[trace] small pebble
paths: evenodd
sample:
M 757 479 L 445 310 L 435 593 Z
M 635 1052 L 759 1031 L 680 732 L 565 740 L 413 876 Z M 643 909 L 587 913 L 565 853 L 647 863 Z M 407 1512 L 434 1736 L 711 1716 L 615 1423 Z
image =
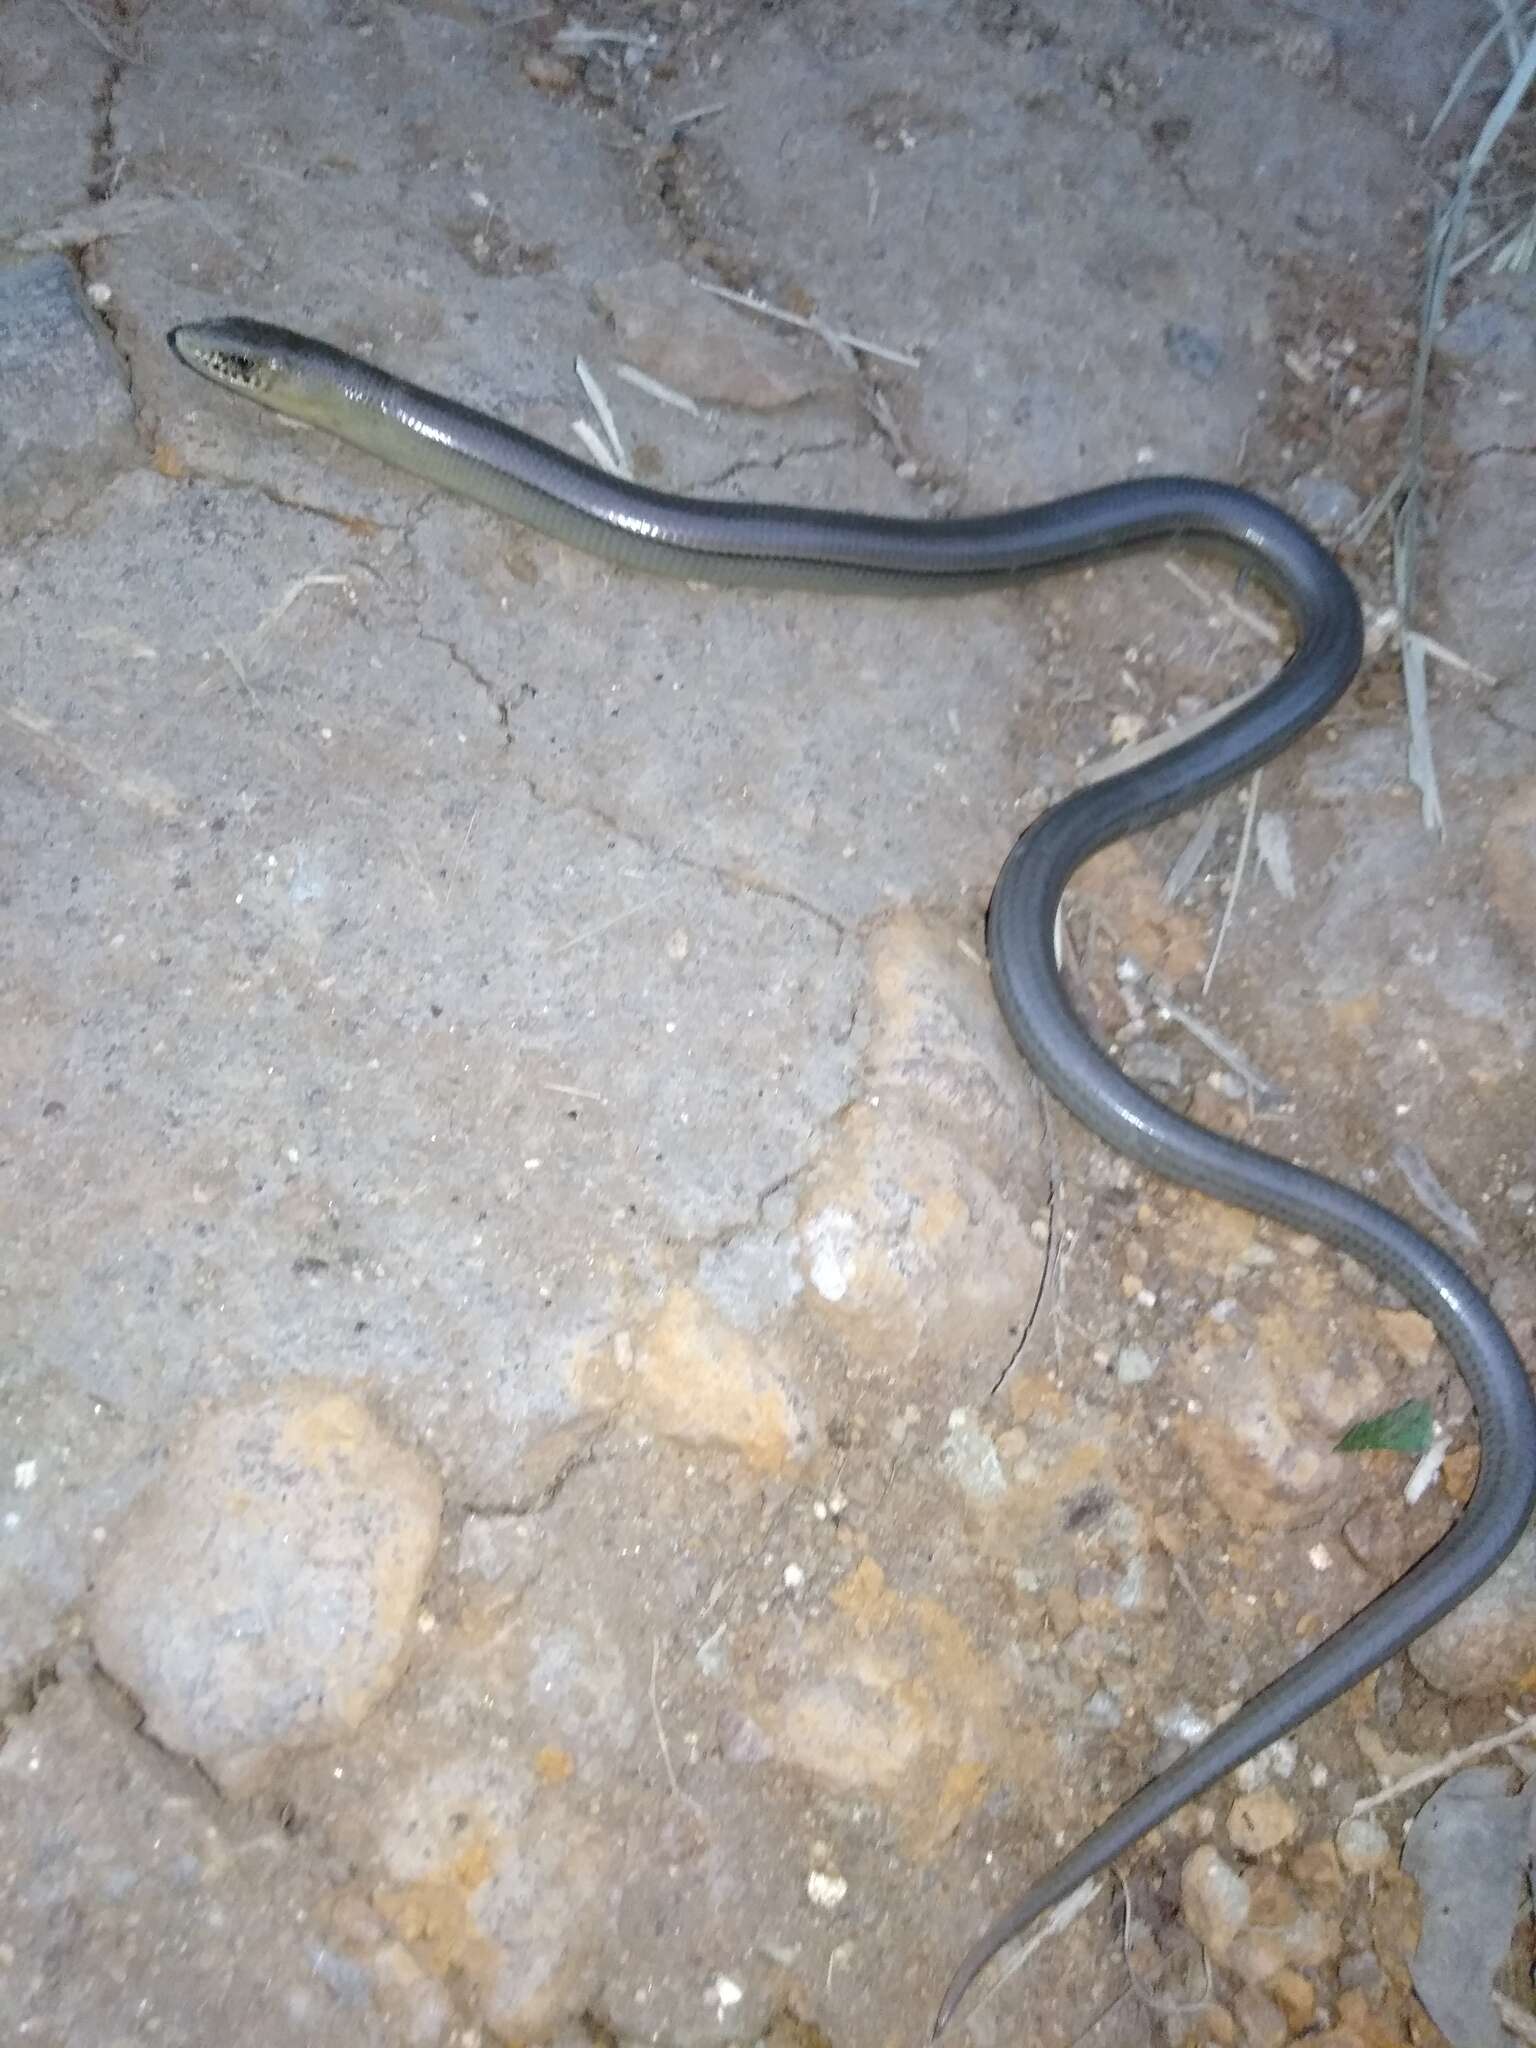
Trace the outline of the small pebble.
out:
M 1385 1985 L 1385 1973 L 1377 1957 L 1371 1951 L 1357 1951 L 1342 1957 L 1338 1969 L 1338 1982 L 1341 1990 L 1361 1990 L 1370 1993 L 1379 1992 Z M 1311 2013 L 1309 2009 L 1305 2019 L 1310 2021 Z
M 1290 1738 L 1281 1738 L 1239 1767 L 1235 1775 L 1240 1792 L 1251 1792 L 1277 1778 L 1288 1781 L 1294 1774 L 1298 1760 L 1297 1744 Z
M 1310 1842 L 1293 1857 L 1290 1867 L 1296 1879 L 1310 1890 L 1338 1891 L 1342 1884 L 1342 1872 L 1337 1851 L 1332 1840 L 1323 1839 Z
M 1186 1859 L 1181 1872 L 1181 1902 L 1184 1921 L 1191 1932 L 1219 1961 L 1246 1926 L 1251 1908 L 1251 1893 L 1245 1880 L 1210 1845 L 1201 1845 Z
M 1265 1787 L 1239 1798 L 1228 1811 L 1227 1828 L 1232 1844 L 1246 1856 L 1255 1858 L 1265 1855 L 1291 1838 L 1298 1826 L 1297 1813 L 1290 1801 L 1273 1788 Z
M 1081 1710 L 1084 1718 L 1095 1725 L 1109 1729 L 1118 1729 L 1124 1722 L 1124 1711 L 1122 1705 L 1113 1693 L 1106 1688 L 1100 1686 L 1088 1699 Z
M 1234 2006 L 1244 2048 L 1283 2048 L 1290 2035 L 1290 2029 L 1285 2016 L 1279 2006 L 1258 1987 L 1247 1987 L 1237 1995 Z
M 1394 1859 L 1392 1843 L 1384 1828 L 1372 1815 L 1363 1815 L 1346 1819 L 1339 1827 L 1335 1837 L 1339 1858 L 1345 1870 L 1353 1874 L 1375 1873 L 1387 1867 Z
M 1140 1384 L 1150 1380 L 1157 1373 L 1159 1361 L 1153 1359 L 1144 1347 L 1137 1345 L 1128 1345 L 1120 1349 L 1115 1358 L 1115 1376 L 1120 1383 L 1126 1385 Z
M 1224 349 L 1219 338 L 1207 331 L 1186 323 L 1169 323 L 1164 330 L 1165 351 L 1171 364 L 1199 381 L 1208 383 L 1214 379 L 1220 370 L 1224 359 Z
M 807 1896 L 813 1904 L 828 1910 L 834 1909 L 845 1899 L 848 1888 L 846 1879 L 834 1873 L 814 1869 L 809 1873 L 806 1883 Z
M 1298 480 L 1292 487 L 1291 496 L 1298 514 L 1305 523 L 1326 534 L 1337 534 L 1357 517 L 1361 509 L 1361 500 L 1356 492 L 1339 480 L 1313 475 Z
M 580 81 L 581 74 L 577 67 L 557 56 L 535 50 L 525 55 L 522 66 L 525 78 L 537 89 L 556 95 L 563 95 L 573 90 Z
M 1293 2032 L 1299 2033 L 1312 2024 L 1317 2012 L 1317 1993 L 1311 1981 L 1295 1968 L 1287 1965 L 1265 1987 L 1267 1993 L 1282 2010 Z
M 1122 1069 L 1128 1078 L 1141 1084 L 1177 1090 L 1184 1086 L 1184 1063 L 1178 1052 L 1154 1039 L 1144 1038 L 1137 1041 L 1127 1049 L 1122 1060 Z

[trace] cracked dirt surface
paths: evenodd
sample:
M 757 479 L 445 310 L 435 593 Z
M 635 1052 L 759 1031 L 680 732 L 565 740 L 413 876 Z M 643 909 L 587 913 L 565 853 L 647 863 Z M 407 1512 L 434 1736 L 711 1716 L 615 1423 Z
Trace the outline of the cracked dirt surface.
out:
M 1281 496 L 1321 474 L 1366 497 L 1389 476 L 1411 346 L 1425 177 L 1413 141 L 1482 20 L 1471 6 L 1057 8 L 978 0 L 883 8 L 709 0 L 598 13 L 271 0 L 235 14 L 124 0 L 89 26 L 44 0 L 0 9 L 0 256 L 56 225 L 117 359 L 79 384 L 116 436 L 7 475 L 0 559 L 6 973 L 0 987 L 0 1706 L 0 2030 L 15 2040 L 615 2044 L 891 2048 L 920 2039 L 947 1973 L 985 1919 L 1160 1760 L 1355 1608 L 1445 1527 L 1471 1476 L 1471 1421 L 1450 1364 L 1383 1290 L 1310 1244 L 1142 1181 L 1045 1106 L 995 1015 L 981 954 L 987 893 L 1018 830 L 1097 763 L 1264 673 L 1275 626 L 1218 565 L 1151 558 L 949 606 L 731 594 L 627 578 L 225 400 L 181 371 L 162 340 L 172 322 L 235 309 L 314 331 L 570 446 L 579 350 L 618 407 L 640 474 L 667 485 L 910 513 L 981 509 L 1148 469 L 1205 469 Z M 1536 706 L 1525 639 L 1531 457 L 1488 392 L 1534 393 L 1529 295 L 1511 286 L 1438 369 L 1443 638 L 1492 678 L 1440 670 L 1434 710 L 1447 835 L 1422 830 L 1388 652 L 1319 735 L 1265 772 L 1257 812 L 1290 861 L 1248 875 L 1208 994 L 1244 797 L 1220 798 L 1175 900 L 1162 887 L 1200 819 L 1103 856 L 1076 888 L 1066 936 L 1081 1002 L 1127 1062 L 1197 1116 L 1413 1203 L 1393 1148 L 1411 1139 L 1478 1232 L 1470 1263 L 1529 1345 L 1536 1153 L 1531 1087 Z M 342 1740 L 277 1748 L 239 1798 L 151 1740 L 93 1650 L 99 1568 L 181 1468 L 171 1447 L 193 1419 L 296 1380 L 351 1392 L 442 1481 L 443 1525 L 400 1679 Z M 1433 1753 L 1488 1726 L 1471 1679 L 1434 1690 L 1402 1659 L 1272 1766 L 1296 1827 L 1271 1853 L 1331 1938 L 1268 1976 L 1194 1969 L 1179 1876 L 1197 1842 L 1238 1854 L 1230 1786 L 1134 1859 L 1135 1939 L 1110 1891 L 967 2021 L 973 2041 L 1126 2047 L 1315 2035 L 1337 2048 L 1441 2038 L 1409 1996 L 1393 1881 L 1327 1867 L 1331 1832 L 1391 1753 Z M 661 260 L 919 356 L 919 370 L 779 335 L 808 392 L 788 406 L 671 409 L 624 382 L 599 288 Z M 1399 1462 L 1335 1455 L 1344 1426 L 1422 1396 L 1453 1441 L 1443 1480 L 1406 1508 Z M 1370 607 L 1389 590 L 1375 541 L 1347 557 Z M 285 1643 L 283 1617 L 232 1615 L 230 1641 Z

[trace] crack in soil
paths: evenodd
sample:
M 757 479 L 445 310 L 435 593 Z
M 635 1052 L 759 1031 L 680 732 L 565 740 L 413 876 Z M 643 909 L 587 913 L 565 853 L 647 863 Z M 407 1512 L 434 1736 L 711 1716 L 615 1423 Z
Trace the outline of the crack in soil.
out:
M 1060 1163 L 1048 1102 L 1031 1075 L 1046 1138 L 1047 1178 L 1046 1220 L 1047 1224 L 1046 1252 L 1035 1294 L 1018 1341 L 991 1388 L 989 1398 L 995 1398 L 1020 1361 L 1043 1309 L 1047 1292 L 1060 1264 L 1061 1231 L 1058 1226 L 1057 1212 L 1061 1183 Z
M 441 649 L 455 666 L 467 674 L 490 701 L 502 731 L 505 745 L 513 744 L 510 726 L 512 710 L 536 695 L 536 687 L 525 681 L 518 684 L 514 693 L 506 694 L 464 653 L 453 638 L 433 633 L 418 625 L 417 636 L 421 642 Z
M 102 80 L 93 99 L 95 114 L 90 143 L 90 167 L 87 183 L 87 196 L 94 203 L 100 203 L 110 197 L 122 173 L 123 160 L 118 157 L 115 128 L 115 105 L 117 89 L 124 69 L 124 59 L 110 55 L 105 64 Z
M 676 865 L 707 876 L 725 889 L 764 897 L 784 904 L 825 925 L 835 934 L 838 944 L 833 957 L 850 934 L 850 927 L 833 913 L 787 887 L 729 866 L 689 855 L 679 846 L 667 846 L 586 798 L 560 798 L 545 790 L 534 776 L 525 770 L 520 777 L 530 798 L 546 809 L 586 817 L 604 830 L 636 846 L 664 865 Z
M 701 480 L 690 488 L 700 494 L 717 490 L 721 485 L 753 471 L 777 472 L 792 461 L 811 456 L 851 449 L 859 444 L 851 436 L 789 448 L 774 457 L 744 457 L 732 463 L 715 475 Z
M 465 1500 L 458 1503 L 466 1515 L 472 1514 L 495 1518 L 523 1519 L 547 1510 L 555 1501 L 576 1473 L 595 1464 L 614 1432 L 618 1416 L 612 1415 L 603 1420 L 586 1440 L 570 1452 L 536 1494 L 530 1499 Z

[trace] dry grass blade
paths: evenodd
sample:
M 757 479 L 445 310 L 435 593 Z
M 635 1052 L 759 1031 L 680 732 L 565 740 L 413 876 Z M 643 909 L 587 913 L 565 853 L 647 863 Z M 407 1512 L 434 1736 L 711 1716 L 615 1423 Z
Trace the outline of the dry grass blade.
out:
M 616 465 L 616 473 L 627 478 L 632 476 L 631 465 L 611 407 L 602 387 L 582 357 L 578 355 L 575 360 L 576 372 L 588 399 L 596 413 Z
M 1472 1248 L 1481 1248 L 1482 1239 L 1470 1216 L 1459 1206 L 1444 1188 L 1421 1147 L 1405 1140 L 1393 1146 L 1392 1159 L 1419 1202 L 1442 1226 Z
M 1456 75 L 1426 133 L 1426 144 L 1431 140 L 1465 95 L 1482 63 L 1506 33 L 1505 22 L 1501 20 L 1495 22 L 1474 46 Z M 1527 16 L 1527 24 L 1536 23 L 1536 8 Z M 1511 56 L 1511 65 L 1518 63 L 1518 54 Z
M 1260 864 L 1266 871 L 1280 896 L 1287 901 L 1294 901 L 1297 893 L 1289 832 L 1285 819 L 1276 813 L 1266 812 L 1259 818 L 1256 831 L 1257 858 Z
M 1261 1073 L 1232 1041 L 1205 1020 L 1177 1002 L 1169 990 L 1155 978 L 1150 978 L 1151 992 L 1161 1015 L 1178 1024 L 1218 1059 L 1242 1082 L 1258 1107 L 1266 1110 L 1279 1107 L 1287 1101 L 1285 1091 Z
M 1232 880 L 1211 956 L 1202 983 L 1201 995 L 1208 994 L 1232 919 L 1236 903 L 1245 874 L 1253 835 L 1262 770 L 1256 770 L 1250 782 L 1242 832 Z
M 1162 894 L 1164 903 L 1177 903 L 1203 868 L 1214 845 L 1219 826 L 1218 802 L 1213 798 L 1207 804 L 1189 840 L 1171 865 L 1164 883 Z
M 572 429 L 596 464 L 608 475 L 622 477 L 624 472 L 601 434 L 586 420 L 572 421 Z
M 1536 260 L 1536 211 L 1534 211 L 1508 235 L 1489 266 L 1493 274 L 1507 273 L 1523 274 L 1529 271 Z
M 1493 0 L 1494 9 L 1500 17 L 1507 58 L 1512 69 L 1517 66 L 1523 53 L 1524 37 L 1514 0 Z
M 1424 648 L 1413 632 L 1413 609 L 1423 508 L 1425 405 L 1429 370 L 1474 189 L 1498 142 L 1536 78 L 1536 36 L 1519 44 L 1525 28 L 1534 17 L 1529 12 L 1519 23 L 1504 13 L 1464 64 L 1430 130 L 1434 132 L 1465 93 L 1485 56 L 1506 35 L 1519 50 L 1508 81 L 1464 158 L 1451 196 L 1436 218 L 1429 243 L 1417 349 L 1410 390 L 1402 469 L 1380 505 L 1370 508 L 1371 522 L 1395 502 L 1393 533 L 1394 577 L 1401 629 L 1400 644 L 1410 730 L 1409 774 L 1421 792 L 1426 827 L 1439 831 L 1443 825 L 1428 725 Z
M 629 363 L 617 364 L 615 373 L 619 378 L 657 401 L 682 411 L 696 418 L 705 418 L 703 410 L 692 397 L 652 377 Z
M 680 113 L 669 120 L 667 126 L 674 133 L 683 128 L 711 118 L 727 109 L 730 103 L 723 99 L 690 109 Z
M 173 201 L 159 194 L 140 197 L 120 196 L 66 213 L 49 226 L 30 230 L 16 237 L 14 247 L 23 254 L 80 249 L 110 237 L 135 232 L 153 224 L 170 210 Z
M 1420 792 L 1422 819 L 1426 830 L 1443 833 L 1444 819 L 1434 761 L 1428 711 L 1427 684 L 1424 642 L 1417 633 L 1410 631 L 1402 635 L 1400 648 L 1406 707 L 1409 726 L 1408 769 L 1409 779 Z

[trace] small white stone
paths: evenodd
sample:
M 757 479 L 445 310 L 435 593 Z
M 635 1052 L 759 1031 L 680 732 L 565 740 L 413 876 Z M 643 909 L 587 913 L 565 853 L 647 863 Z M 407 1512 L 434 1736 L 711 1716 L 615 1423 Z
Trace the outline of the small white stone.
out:
M 1311 1548 L 1308 1553 L 1309 1561 L 1315 1570 L 1322 1572 L 1331 1568 L 1332 1560 L 1331 1554 L 1326 1544 L 1320 1543 Z
M 110 303 L 112 298 L 112 287 L 103 281 L 95 281 L 87 286 L 87 296 L 92 305 L 102 307 Z
M 845 1899 L 848 1888 L 846 1879 L 833 1873 L 814 1869 L 808 1875 L 806 1883 L 807 1896 L 813 1904 L 828 1910 L 834 1909 Z
M 799 1590 L 804 1585 L 805 1575 L 802 1568 L 796 1564 L 792 1563 L 784 1567 L 783 1580 L 785 1587 L 791 1591 Z
M 14 1484 L 17 1491 L 30 1490 L 36 1483 L 38 1468 L 36 1459 L 27 1459 L 17 1463 L 14 1468 Z
M 716 2002 L 722 2013 L 740 2003 L 744 1995 L 741 1987 L 735 1982 L 722 1974 L 716 1977 L 705 1997 Z

